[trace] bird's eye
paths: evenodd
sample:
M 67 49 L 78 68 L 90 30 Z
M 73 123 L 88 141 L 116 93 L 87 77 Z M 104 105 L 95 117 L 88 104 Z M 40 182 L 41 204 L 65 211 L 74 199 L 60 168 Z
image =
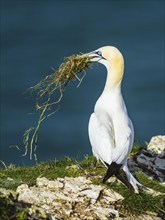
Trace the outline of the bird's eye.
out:
M 100 51 L 96 51 L 96 53 L 98 56 L 102 56 L 102 52 Z

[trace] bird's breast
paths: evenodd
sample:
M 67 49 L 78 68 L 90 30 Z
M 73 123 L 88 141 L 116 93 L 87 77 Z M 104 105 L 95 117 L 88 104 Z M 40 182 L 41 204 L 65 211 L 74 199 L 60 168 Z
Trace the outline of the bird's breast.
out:
M 111 126 L 114 132 L 115 139 L 119 140 L 120 142 L 120 137 L 124 135 L 124 136 L 128 136 L 131 135 L 133 129 L 132 124 L 127 113 L 126 107 L 123 99 L 122 96 L 107 94 L 102 94 L 98 100 L 97 100 L 94 111 L 96 115 L 100 122 L 106 126 Z
M 102 114 L 107 116 L 107 117 L 112 119 L 113 118 L 121 116 L 126 114 L 127 116 L 127 112 L 125 104 L 121 94 L 112 93 L 104 92 L 102 94 L 97 101 L 95 105 L 94 111 L 97 115 L 99 112 L 100 116 Z

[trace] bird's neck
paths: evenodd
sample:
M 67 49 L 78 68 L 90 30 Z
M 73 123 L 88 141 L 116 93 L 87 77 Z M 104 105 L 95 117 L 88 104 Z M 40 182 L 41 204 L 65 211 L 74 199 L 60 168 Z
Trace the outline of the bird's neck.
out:
M 124 62 L 114 62 L 110 64 L 107 67 L 107 77 L 105 86 L 105 90 L 120 90 L 124 71 Z

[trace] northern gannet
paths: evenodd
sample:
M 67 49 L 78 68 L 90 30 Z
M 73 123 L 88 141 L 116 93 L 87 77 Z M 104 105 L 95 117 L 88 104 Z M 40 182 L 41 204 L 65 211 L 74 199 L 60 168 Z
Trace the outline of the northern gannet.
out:
M 128 169 L 127 163 L 127 159 L 130 152 L 131 152 L 134 138 L 134 129 L 131 121 L 127 113 L 127 110 L 122 96 L 121 89 L 121 84 L 123 76 L 124 70 L 124 59 L 120 51 L 116 48 L 112 46 L 106 46 L 98 49 L 87 54 L 92 57 L 92 62 L 98 62 L 102 64 L 106 67 L 107 71 L 107 77 L 104 89 L 101 95 L 97 101 L 95 105 L 94 110 L 90 117 L 88 129 L 89 137 L 92 148 L 93 155 L 99 160 L 107 167 L 107 171 L 103 179 L 104 184 L 113 174 L 129 188 L 134 190 L 135 193 L 138 193 L 138 186 L 142 186 L 133 176 Z

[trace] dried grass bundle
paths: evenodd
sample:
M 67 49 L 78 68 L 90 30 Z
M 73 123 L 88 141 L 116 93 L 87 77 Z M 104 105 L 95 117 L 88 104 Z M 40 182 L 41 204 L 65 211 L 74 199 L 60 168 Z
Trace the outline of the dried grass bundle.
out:
M 33 87 L 29 88 L 32 92 L 37 91 L 37 109 L 44 108 L 47 104 L 50 106 L 59 102 L 58 100 L 54 102 L 50 103 L 50 97 L 54 94 L 55 90 L 59 89 L 61 90 L 59 91 L 63 93 L 64 87 L 73 79 L 78 79 L 81 83 L 81 79 L 76 75 L 79 73 L 85 73 L 86 68 L 87 68 L 92 65 L 91 58 L 91 57 L 83 55 L 72 55 L 72 56 L 65 58 L 64 61 L 55 72 L 50 75 L 47 76 L 37 84 Z M 41 102 L 46 99 L 43 103 Z
M 64 61 L 55 72 L 50 75 L 47 76 L 37 84 L 29 89 L 32 92 L 37 92 L 37 100 L 36 109 L 41 111 L 40 112 L 38 122 L 36 127 L 29 128 L 29 129 L 25 131 L 24 136 L 24 140 L 23 138 L 25 149 L 25 154 L 23 155 L 27 155 L 29 147 L 30 149 L 30 159 L 32 159 L 32 155 L 34 155 L 35 160 L 37 160 L 36 152 L 38 139 L 38 133 L 40 126 L 42 122 L 45 118 L 50 116 L 56 112 L 59 108 L 59 106 L 58 105 L 57 109 L 46 115 L 46 111 L 51 107 L 56 104 L 59 104 L 63 96 L 65 89 L 66 85 L 72 80 L 74 80 L 78 79 L 80 84 L 84 76 L 80 79 L 77 75 L 80 73 L 84 73 L 85 75 L 85 70 L 92 65 L 91 58 L 90 56 L 84 55 L 72 55 L 72 56 L 65 58 Z M 54 95 L 56 90 L 60 92 L 59 98 L 58 99 L 53 101 L 52 95 L 53 96 Z M 30 133 L 33 131 L 33 134 Z

